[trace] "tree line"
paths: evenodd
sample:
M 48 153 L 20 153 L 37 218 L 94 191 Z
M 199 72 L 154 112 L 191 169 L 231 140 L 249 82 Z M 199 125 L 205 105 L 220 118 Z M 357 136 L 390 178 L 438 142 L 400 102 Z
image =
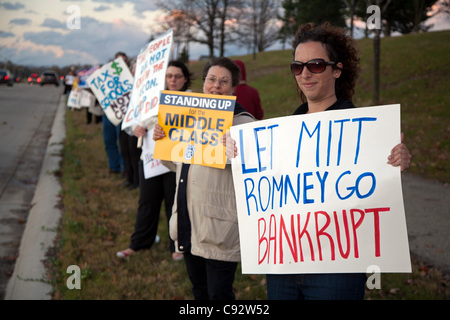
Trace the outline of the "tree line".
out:
M 379 6 L 381 13 L 381 28 L 373 30 L 365 29 L 365 37 L 373 32 L 375 65 L 374 80 L 374 102 L 378 101 L 379 89 L 379 78 L 377 65 L 379 65 L 379 43 L 380 35 L 389 36 L 393 32 L 399 32 L 403 34 L 427 31 L 429 27 L 423 22 L 430 17 L 431 6 L 438 5 L 433 12 L 450 14 L 450 0 L 290 0 L 158 0 L 156 5 L 166 13 L 158 30 L 152 30 L 151 41 L 171 28 L 174 30 L 175 57 L 188 63 L 190 43 L 198 43 L 206 45 L 209 53 L 204 58 L 215 56 L 224 56 L 226 45 L 234 44 L 247 48 L 249 53 L 253 53 L 255 59 L 258 52 L 263 52 L 278 41 L 290 47 L 290 42 L 299 25 L 308 22 L 318 24 L 327 21 L 334 25 L 346 28 L 353 34 L 354 26 L 354 21 L 366 22 L 371 14 L 366 11 L 368 7 L 374 5 Z M 23 77 L 32 72 L 40 72 L 46 68 L 31 68 L 26 66 L 14 65 L 10 60 L 5 63 L 0 62 L 0 67 L 7 68 L 17 75 Z M 51 66 L 61 75 L 65 75 L 70 66 L 63 67 Z
M 397 31 L 403 34 L 414 32 L 428 31 L 428 27 L 424 24 L 433 5 L 437 3 L 442 11 L 449 13 L 449 0 L 332 0 L 183 0 L 158 0 L 157 4 L 159 8 L 165 11 L 166 15 L 159 31 L 155 33 L 154 38 L 171 28 L 174 30 L 174 38 L 177 57 L 185 61 L 189 61 L 189 47 L 191 43 L 198 43 L 208 46 L 208 57 L 223 56 L 225 51 L 225 46 L 232 43 L 248 48 L 249 53 L 263 52 L 276 42 L 289 43 L 299 25 L 308 22 L 312 22 L 318 24 L 327 21 L 334 25 L 349 28 L 349 32 L 353 34 L 354 26 L 353 22 L 359 20 L 365 22 L 368 18 L 367 8 L 372 5 L 382 8 L 381 17 L 382 26 L 378 32 L 388 36 L 393 32 Z M 366 28 L 365 35 L 369 36 L 370 30 Z

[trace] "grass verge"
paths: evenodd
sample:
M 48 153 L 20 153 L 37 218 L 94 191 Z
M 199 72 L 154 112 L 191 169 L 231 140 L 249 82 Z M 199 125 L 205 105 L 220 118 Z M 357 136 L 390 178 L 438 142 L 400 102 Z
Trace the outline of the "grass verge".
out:
M 100 300 L 157 299 L 164 300 L 193 299 L 190 284 L 183 261 L 171 261 L 167 224 L 165 216 L 161 214 L 158 233 L 162 241 L 148 250 L 140 252 L 127 261 L 118 260 L 114 253 L 127 247 L 133 231 L 138 200 L 138 190 L 129 191 L 123 186 L 121 177 L 109 175 L 102 137 L 101 124 L 85 124 L 85 110 L 66 112 L 66 139 L 64 147 L 64 158 L 59 175 L 62 187 L 61 196 L 63 214 L 55 247 L 49 254 L 49 275 L 54 287 L 53 299 L 76 300 Z M 450 81 L 444 71 L 450 64 L 449 44 L 448 40 L 449 31 L 382 39 L 382 104 L 402 103 L 402 127 L 413 158 L 410 171 L 427 178 L 450 182 L 449 164 L 450 152 L 449 102 L 450 97 L 446 92 Z M 262 53 L 255 62 L 250 56 L 238 57 L 246 63 L 249 83 L 259 90 L 266 118 L 289 115 L 299 103 L 295 95 L 295 89 L 288 65 L 291 58 L 290 50 Z M 366 290 L 366 299 L 377 300 L 420 299 L 435 300 L 450 300 L 449 279 L 435 268 L 413 259 L 413 272 L 409 274 L 381 274 L 381 289 Z M 371 106 L 371 41 L 362 39 L 360 46 L 362 61 L 362 71 L 354 101 L 359 106 Z M 235 287 L 237 300 L 257 300 L 266 298 L 266 288 L 265 277 L 261 275 L 243 275 L 239 269 L 236 274 Z M 69 276 L 66 268 L 75 264 L 81 268 L 81 290 L 68 290 L 66 282 Z M 189 67 L 195 76 L 193 91 L 201 91 L 201 68 L 204 63 L 192 63 Z
M 64 150 L 64 159 L 61 170 L 63 215 L 58 233 L 57 245 L 52 254 L 50 270 L 54 288 L 53 299 L 76 300 L 144 300 L 151 299 L 168 300 L 193 299 L 190 284 L 183 261 L 173 261 L 170 254 L 167 221 L 161 212 L 158 234 L 162 240 L 149 250 L 140 252 L 126 261 L 116 258 L 114 253 L 127 247 L 133 231 L 138 199 L 138 190 L 129 190 L 122 186 L 123 181 L 120 177 L 109 175 L 107 168 L 107 160 L 102 143 L 101 124 L 85 124 L 85 112 L 73 111 L 66 114 L 67 134 Z M 366 299 L 378 300 L 393 299 L 450 299 L 450 291 L 448 279 L 436 269 L 413 260 L 413 272 L 409 274 L 381 274 L 381 289 L 366 290 Z M 264 275 L 243 275 L 239 269 L 236 274 L 235 286 L 236 298 L 242 300 L 253 300 L 266 299 L 266 284 Z M 66 269 L 72 265 L 80 266 L 81 272 L 81 290 L 69 290 L 66 282 L 70 275 Z

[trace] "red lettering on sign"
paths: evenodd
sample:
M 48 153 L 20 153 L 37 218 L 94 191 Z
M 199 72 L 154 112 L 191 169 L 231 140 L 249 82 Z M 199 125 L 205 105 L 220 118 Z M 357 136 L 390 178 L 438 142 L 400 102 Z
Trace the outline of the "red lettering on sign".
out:
M 353 247 L 353 257 L 357 259 L 360 255 L 358 243 L 358 229 L 365 223 L 371 223 L 372 221 L 365 219 L 367 214 L 373 214 L 373 227 L 374 235 L 372 240 L 375 250 L 373 254 L 377 257 L 381 257 L 380 232 L 380 213 L 390 211 L 390 207 L 381 207 L 365 209 L 349 209 L 351 224 L 349 224 L 347 215 L 348 210 L 334 211 L 332 215 L 325 211 L 310 212 L 290 215 L 289 220 L 286 216 L 271 214 L 268 218 L 268 223 L 264 217 L 258 219 L 258 264 L 267 263 L 279 264 L 296 262 L 315 261 L 315 254 L 319 256 L 319 261 L 334 261 L 338 258 L 343 259 L 348 259 Z M 306 243 L 310 253 L 305 254 L 302 245 Z M 310 226 L 310 218 L 313 213 L 314 219 Z M 285 248 L 289 248 L 286 259 Z M 366 235 L 365 240 L 370 239 Z M 323 255 L 326 251 L 327 255 Z

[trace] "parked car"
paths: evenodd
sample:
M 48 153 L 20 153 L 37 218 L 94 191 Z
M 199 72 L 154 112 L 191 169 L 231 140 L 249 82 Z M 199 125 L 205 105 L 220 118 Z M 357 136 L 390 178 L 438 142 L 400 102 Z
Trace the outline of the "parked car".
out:
M 57 86 L 59 86 L 59 77 L 57 73 L 53 71 L 44 71 L 41 75 L 41 83 L 40 81 L 41 86 L 45 85 L 46 84 L 54 84 Z
M 30 85 L 39 84 L 41 81 L 41 79 L 37 73 L 32 73 L 28 78 L 28 82 Z
M 12 75 L 9 70 L 5 69 L 0 69 L 0 84 L 6 84 L 9 86 L 13 86 L 14 80 Z

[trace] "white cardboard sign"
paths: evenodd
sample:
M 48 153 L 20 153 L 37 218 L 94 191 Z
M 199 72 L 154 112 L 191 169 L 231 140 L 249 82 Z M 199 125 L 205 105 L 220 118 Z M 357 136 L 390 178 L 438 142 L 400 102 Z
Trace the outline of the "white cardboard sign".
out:
M 144 175 L 145 179 L 151 178 L 168 172 L 171 171 L 161 163 L 161 160 L 153 158 L 154 151 L 155 147 L 155 142 L 152 137 L 153 135 L 153 129 L 147 132 L 143 139 L 142 154 L 144 169 Z
M 137 124 L 145 127 L 150 130 L 157 122 L 160 92 L 165 89 L 165 76 L 168 63 L 170 59 L 171 51 L 173 43 L 173 30 L 171 29 L 160 37 L 155 40 L 148 43 L 141 51 L 137 58 L 133 90 L 130 104 L 122 124 L 122 130 L 132 131 Z
M 370 266 L 377 266 L 381 272 L 411 272 L 410 258 L 401 184 L 400 168 L 387 164 L 387 158 L 392 148 L 400 142 L 400 105 L 348 109 L 277 118 L 250 123 L 231 127 L 231 135 L 236 142 L 239 154 L 232 162 L 233 175 L 237 204 L 243 273 L 264 274 L 366 272 Z
M 133 77 L 128 67 L 122 57 L 118 57 L 118 58 L 104 65 L 89 76 L 87 82 L 92 91 L 95 95 L 108 119 L 116 126 L 121 123 L 129 105 L 133 86 Z

